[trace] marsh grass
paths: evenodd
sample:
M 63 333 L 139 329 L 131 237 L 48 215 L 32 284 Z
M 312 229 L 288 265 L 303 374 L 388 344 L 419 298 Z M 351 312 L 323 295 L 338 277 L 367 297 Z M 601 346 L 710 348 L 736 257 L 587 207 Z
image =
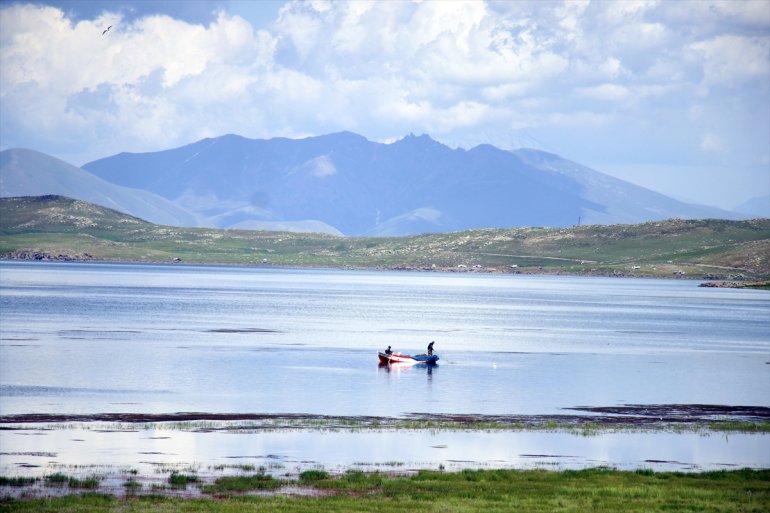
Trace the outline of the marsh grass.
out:
M 243 434 L 273 432 L 281 432 L 287 430 L 350 432 L 379 431 L 428 431 L 432 432 L 449 431 L 532 431 L 558 432 L 586 436 L 597 436 L 608 433 L 623 432 L 666 432 L 689 433 L 770 433 L 770 421 L 740 420 L 723 419 L 698 422 L 668 422 L 664 420 L 646 423 L 624 422 L 620 421 L 609 424 L 604 424 L 588 421 L 578 422 L 556 418 L 541 420 L 508 422 L 490 421 L 460 421 L 425 419 L 379 419 L 375 420 L 339 417 L 340 418 L 277 419 L 230 421 L 192 421 L 141 423 L 63 423 L 46 425 L 44 429 L 71 430 L 132 431 L 145 430 L 195 432 L 233 432 Z M 30 430 L 39 426 L 30 423 L 26 428 Z
M 555 472 L 544 470 L 468 470 L 456 472 L 421 471 L 411 476 L 393 476 L 377 472 L 369 473 L 353 470 L 339 476 L 303 481 L 303 486 L 320 490 L 316 496 L 286 496 L 279 493 L 256 496 L 241 495 L 256 490 L 277 490 L 283 486 L 296 485 L 296 481 L 279 481 L 263 474 L 219 478 L 214 485 L 204 487 L 205 492 L 214 495 L 217 499 L 188 499 L 155 495 L 117 499 L 96 494 L 74 495 L 52 499 L 10 500 L 0 503 L 0 511 L 17 512 L 158 512 L 164 513 L 266 511 L 278 513 L 310 512 L 319 513 L 365 511 L 373 513 L 415 512 L 494 513 L 511 511 L 529 513 L 590 511 L 598 513 L 619 512 L 637 513 L 654 511 L 764 513 L 770 509 L 770 470 L 744 470 L 695 473 L 657 473 L 648 469 L 626 472 L 603 468 Z
M 53 474 L 45 476 L 44 480 L 46 485 L 51 486 L 67 486 L 74 489 L 96 489 L 100 486 L 101 478 L 97 476 L 92 476 L 81 479 L 58 472 Z
M 299 476 L 300 482 L 304 483 L 323 480 L 329 478 L 330 476 L 328 472 L 321 470 L 306 470 L 308 471 L 301 472 Z
M 274 490 L 284 485 L 284 481 L 274 479 L 271 475 L 260 473 L 247 476 L 224 476 L 215 480 L 214 484 L 203 486 L 202 490 L 204 493 L 216 495 L 228 495 L 252 491 L 267 490 Z
M 172 472 L 168 478 L 168 482 L 172 487 L 181 488 L 186 488 L 187 485 L 193 483 L 197 483 L 201 480 L 197 475 L 193 474 L 184 474 L 176 472 Z
M 0 476 L 0 486 L 6 486 L 19 487 L 30 486 L 38 482 L 40 479 L 33 477 L 10 477 Z
M 228 469 L 232 469 L 247 472 L 254 472 L 258 469 L 255 465 L 251 464 L 233 464 L 229 465 L 223 464 L 212 466 L 208 468 L 218 471 L 223 471 Z M 260 472 L 264 472 L 267 470 L 262 466 L 259 468 Z
M 141 483 L 134 478 L 129 478 L 123 483 L 123 487 L 126 489 L 127 493 L 135 493 L 142 489 L 143 487 L 142 483 Z

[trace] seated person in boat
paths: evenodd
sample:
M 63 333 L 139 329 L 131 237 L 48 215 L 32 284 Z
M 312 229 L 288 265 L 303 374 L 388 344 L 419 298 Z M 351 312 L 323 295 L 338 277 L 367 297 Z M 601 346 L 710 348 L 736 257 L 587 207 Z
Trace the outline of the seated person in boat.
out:
M 391 346 L 387 346 L 389 347 L 383 352 L 387 355 L 390 355 L 394 352 L 391 350 Z

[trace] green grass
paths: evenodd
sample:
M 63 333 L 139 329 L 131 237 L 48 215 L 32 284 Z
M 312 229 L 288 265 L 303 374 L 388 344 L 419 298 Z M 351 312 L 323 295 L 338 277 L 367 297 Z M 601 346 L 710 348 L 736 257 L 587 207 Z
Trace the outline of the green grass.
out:
M 100 480 L 98 477 L 94 476 L 82 479 L 66 475 L 60 472 L 45 476 L 45 483 L 50 486 L 62 486 L 66 485 L 70 488 L 77 489 L 94 489 L 98 488 L 100 484 Z
M 193 483 L 199 483 L 199 477 L 194 474 L 184 474 L 176 472 L 172 472 L 168 479 L 168 483 L 173 487 L 185 488 L 188 484 Z
M 0 486 L 5 486 L 20 487 L 29 486 L 34 484 L 38 482 L 38 478 L 32 477 L 10 477 L 0 476 Z
M 221 483 L 245 483 L 227 489 L 228 493 L 213 499 L 189 499 L 154 496 L 119 499 L 96 494 L 32 500 L 6 500 L 0 503 L 0 511 L 17 512 L 158 512 L 163 513 L 192 512 L 242 512 L 307 513 L 361 512 L 384 513 L 408 511 L 413 512 L 493 513 L 510 512 L 532 513 L 547 512 L 674 512 L 764 513 L 770 509 L 770 470 L 747 470 L 694 473 L 657 473 L 643 469 L 632 473 L 600 468 L 586 470 L 557 472 L 541 470 L 470 470 L 454 473 L 422 471 L 413 476 L 392 477 L 377 473 L 349 472 L 342 476 L 314 481 L 312 485 L 320 491 L 317 495 L 295 496 L 274 495 L 258 496 L 229 495 L 255 489 L 254 483 L 273 482 L 264 475 L 251 476 L 244 481 L 226 480 Z
M 305 483 L 324 480 L 329 478 L 330 476 L 327 471 L 319 470 L 309 470 L 301 473 L 299 477 L 301 482 Z
M 227 495 L 231 494 L 257 490 L 274 490 L 283 486 L 283 482 L 275 479 L 270 475 L 260 473 L 248 476 L 226 476 L 218 478 L 212 485 L 205 485 L 202 489 L 205 493 L 217 495 Z
M 127 492 L 131 493 L 135 493 L 142 489 L 143 485 L 134 478 L 130 478 L 124 482 L 123 485 Z

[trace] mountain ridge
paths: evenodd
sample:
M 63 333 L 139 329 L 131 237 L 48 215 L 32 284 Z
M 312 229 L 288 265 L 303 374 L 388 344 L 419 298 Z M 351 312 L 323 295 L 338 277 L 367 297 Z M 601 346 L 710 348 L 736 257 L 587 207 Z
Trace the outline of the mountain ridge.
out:
M 609 176 L 555 155 L 535 150 L 510 151 L 483 144 L 470 149 L 450 148 L 426 135 L 411 134 L 389 144 L 374 142 L 352 132 L 340 132 L 301 139 L 250 139 L 234 134 L 200 140 L 177 148 L 148 153 L 123 153 L 88 163 L 82 168 L 112 183 L 149 190 L 196 214 L 205 224 L 220 227 L 254 226 L 259 223 L 318 222 L 330 227 L 329 233 L 352 235 L 401 235 L 511 226 L 571 226 L 580 222 L 595 223 L 639 222 L 667 218 L 735 217 L 732 213 L 714 208 L 690 205 Z
M 249 139 L 235 134 L 203 139 L 180 147 L 146 153 L 124 152 L 77 167 L 33 150 L 16 149 L 0 152 L 0 196 L 59 194 L 104 205 L 159 224 L 246 229 L 284 230 L 358 236 L 388 236 L 521 226 L 555 226 L 630 223 L 669 218 L 738 218 L 736 214 L 714 208 L 688 204 L 599 172 L 555 154 L 531 149 L 503 150 L 484 143 L 469 149 L 450 148 L 426 135 L 410 134 L 389 144 L 374 142 L 352 131 L 302 138 Z

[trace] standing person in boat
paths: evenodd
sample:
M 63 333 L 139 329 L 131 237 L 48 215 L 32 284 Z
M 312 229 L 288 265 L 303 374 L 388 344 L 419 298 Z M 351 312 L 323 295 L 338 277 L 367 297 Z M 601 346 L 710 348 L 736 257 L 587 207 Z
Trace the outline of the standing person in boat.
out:
M 427 350 L 428 356 L 432 356 L 433 354 L 433 349 L 434 341 L 431 341 L 428 346 Z
M 383 352 L 387 355 L 391 355 L 393 353 L 391 349 L 391 346 L 387 346 L 389 347 Z

